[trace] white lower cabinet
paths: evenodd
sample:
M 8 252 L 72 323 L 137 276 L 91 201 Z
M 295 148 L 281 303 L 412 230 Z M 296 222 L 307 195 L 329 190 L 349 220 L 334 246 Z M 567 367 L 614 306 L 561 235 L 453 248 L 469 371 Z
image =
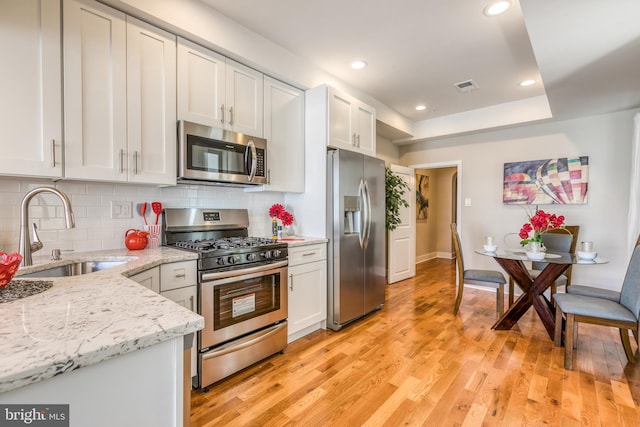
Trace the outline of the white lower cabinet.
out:
M 326 324 L 327 302 L 327 277 L 326 244 L 316 244 L 312 245 L 289 248 L 289 266 L 288 270 L 289 276 L 288 307 L 288 341 L 291 342 L 320 328 L 324 328 Z
M 170 300 L 192 311 L 197 312 L 197 266 L 195 260 L 163 264 L 128 277 L 132 280 L 160 294 Z M 191 350 L 191 377 L 197 376 L 197 345 L 194 333 L 194 338 Z
M 192 311 L 197 312 L 197 261 L 193 260 L 164 264 L 160 265 L 160 294 L 170 300 Z M 194 335 L 194 340 L 191 349 L 191 378 L 197 375 L 197 341 Z
M 158 267 L 155 267 L 136 274 L 129 277 L 132 280 L 148 288 L 157 293 L 160 293 L 160 271 Z

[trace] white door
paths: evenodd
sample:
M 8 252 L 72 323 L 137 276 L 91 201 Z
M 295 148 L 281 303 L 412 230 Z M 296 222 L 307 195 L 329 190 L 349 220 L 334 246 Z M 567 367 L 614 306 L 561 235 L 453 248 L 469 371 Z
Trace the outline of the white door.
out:
M 415 170 L 412 168 L 395 165 L 390 166 L 391 171 L 402 178 L 409 185 L 409 190 L 404 193 L 404 199 L 409 203 L 409 207 L 400 207 L 400 216 L 401 222 L 395 230 L 388 232 L 389 249 L 388 254 L 388 283 L 394 283 L 401 280 L 415 276 L 416 241 L 415 224 Z
M 360 102 L 356 106 L 357 131 L 356 138 L 356 144 L 360 152 L 367 155 L 376 156 L 376 114 L 374 109 L 366 104 Z
M 225 123 L 222 115 L 225 107 L 225 72 L 226 62 L 223 56 L 186 40 L 179 38 L 177 52 L 177 103 L 178 119 L 218 127 L 223 127 Z
M 352 106 L 355 99 L 330 87 L 328 90 L 328 109 L 329 135 L 328 146 L 339 148 L 344 148 L 352 151 L 356 151 L 354 146 L 355 136 L 355 130 L 352 128 L 354 121 L 352 117 L 353 110 Z
M 225 93 L 226 105 L 226 110 L 223 115 L 225 122 L 225 127 L 234 131 L 257 137 L 263 137 L 264 133 L 263 124 L 263 74 L 259 72 L 227 58 L 225 71 L 226 75 L 226 89 Z
M 304 164 L 304 92 L 265 75 L 264 82 L 264 136 L 268 141 L 268 150 L 267 154 L 268 164 L 268 184 L 263 186 L 251 186 L 250 191 L 278 191 L 303 193 L 305 189 Z
M 2 62 L 0 69 L 0 126 L 2 130 L 0 168 L 0 173 L 10 175 L 26 175 L 58 178 L 62 176 L 62 115 L 60 25 L 60 5 L 59 1 L 22 0 L 18 1 L 0 1 L 0 55 Z
M 127 17 L 127 113 L 128 117 L 127 128 L 128 135 L 129 171 L 128 178 L 129 182 L 172 185 L 176 183 L 176 43 L 174 36 L 131 17 Z
M 70 0 L 63 3 L 64 90 L 65 176 L 69 178 L 108 181 L 127 181 L 127 165 L 126 158 L 127 141 L 126 90 L 126 31 L 125 14 L 100 3 L 84 0 Z

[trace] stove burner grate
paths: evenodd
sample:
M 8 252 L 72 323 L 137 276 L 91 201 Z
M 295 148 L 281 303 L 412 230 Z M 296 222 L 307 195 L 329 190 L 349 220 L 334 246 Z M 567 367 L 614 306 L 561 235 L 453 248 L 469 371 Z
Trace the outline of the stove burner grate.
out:
M 226 250 L 269 247 L 277 243 L 272 240 L 267 238 L 253 237 L 229 237 L 224 238 L 205 240 L 195 240 L 179 241 L 174 243 L 175 247 L 198 251 L 209 251 L 219 249 Z

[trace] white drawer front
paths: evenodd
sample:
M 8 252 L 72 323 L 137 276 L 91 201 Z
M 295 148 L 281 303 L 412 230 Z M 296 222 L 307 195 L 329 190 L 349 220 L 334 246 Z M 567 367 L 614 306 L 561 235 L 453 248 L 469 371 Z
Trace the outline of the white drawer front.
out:
M 326 244 L 317 244 L 315 245 L 310 245 L 306 246 L 294 247 L 289 248 L 288 256 L 289 266 L 293 266 L 326 259 Z
M 195 285 L 197 282 L 197 267 L 195 259 L 194 260 L 186 261 L 160 265 L 160 288 L 161 292 L 173 289 L 183 288 L 182 287 Z

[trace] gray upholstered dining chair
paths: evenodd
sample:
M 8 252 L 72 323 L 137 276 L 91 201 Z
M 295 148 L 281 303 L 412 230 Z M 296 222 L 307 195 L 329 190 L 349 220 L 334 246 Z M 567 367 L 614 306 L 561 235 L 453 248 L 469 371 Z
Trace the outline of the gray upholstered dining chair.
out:
M 634 336 L 638 336 L 640 308 L 640 247 L 636 246 L 633 253 L 626 272 L 620 293 L 619 302 L 593 296 L 580 295 L 569 293 L 559 293 L 554 296 L 556 307 L 554 342 L 556 346 L 560 346 L 562 337 L 562 319 L 566 317 L 565 344 L 565 354 L 564 363 L 565 369 L 571 370 L 575 340 L 574 329 L 579 322 L 588 323 L 619 328 L 623 347 L 628 361 L 634 364 L 635 360 L 629 338 L 629 330 L 633 331 Z
M 566 288 L 566 293 L 600 298 L 616 302 L 620 302 L 620 291 L 616 291 L 602 288 L 584 285 L 573 285 Z M 636 343 L 639 343 L 638 330 L 633 331 Z M 640 245 L 640 234 L 636 240 L 635 249 Z M 576 335 L 574 332 L 574 337 Z
M 457 293 L 454 308 L 454 314 L 458 313 L 461 302 L 465 283 L 489 287 L 496 289 L 496 304 L 498 314 L 502 315 L 504 311 L 504 289 L 507 282 L 503 274 L 499 271 L 474 269 L 465 270 L 460 240 L 456 224 L 450 224 L 458 270 Z
M 564 229 L 555 229 L 547 231 L 541 235 L 542 242 L 547 250 L 554 252 L 564 252 L 573 254 L 575 251 L 580 226 L 574 225 L 564 226 Z M 557 278 L 550 288 L 551 295 L 555 294 L 559 287 L 563 287 L 568 288 L 571 282 L 571 265 L 564 273 Z M 532 262 L 532 268 L 529 273 L 534 280 L 537 277 L 547 264 L 543 262 Z M 513 278 L 509 277 L 509 305 L 513 304 L 514 294 L 514 283 Z

